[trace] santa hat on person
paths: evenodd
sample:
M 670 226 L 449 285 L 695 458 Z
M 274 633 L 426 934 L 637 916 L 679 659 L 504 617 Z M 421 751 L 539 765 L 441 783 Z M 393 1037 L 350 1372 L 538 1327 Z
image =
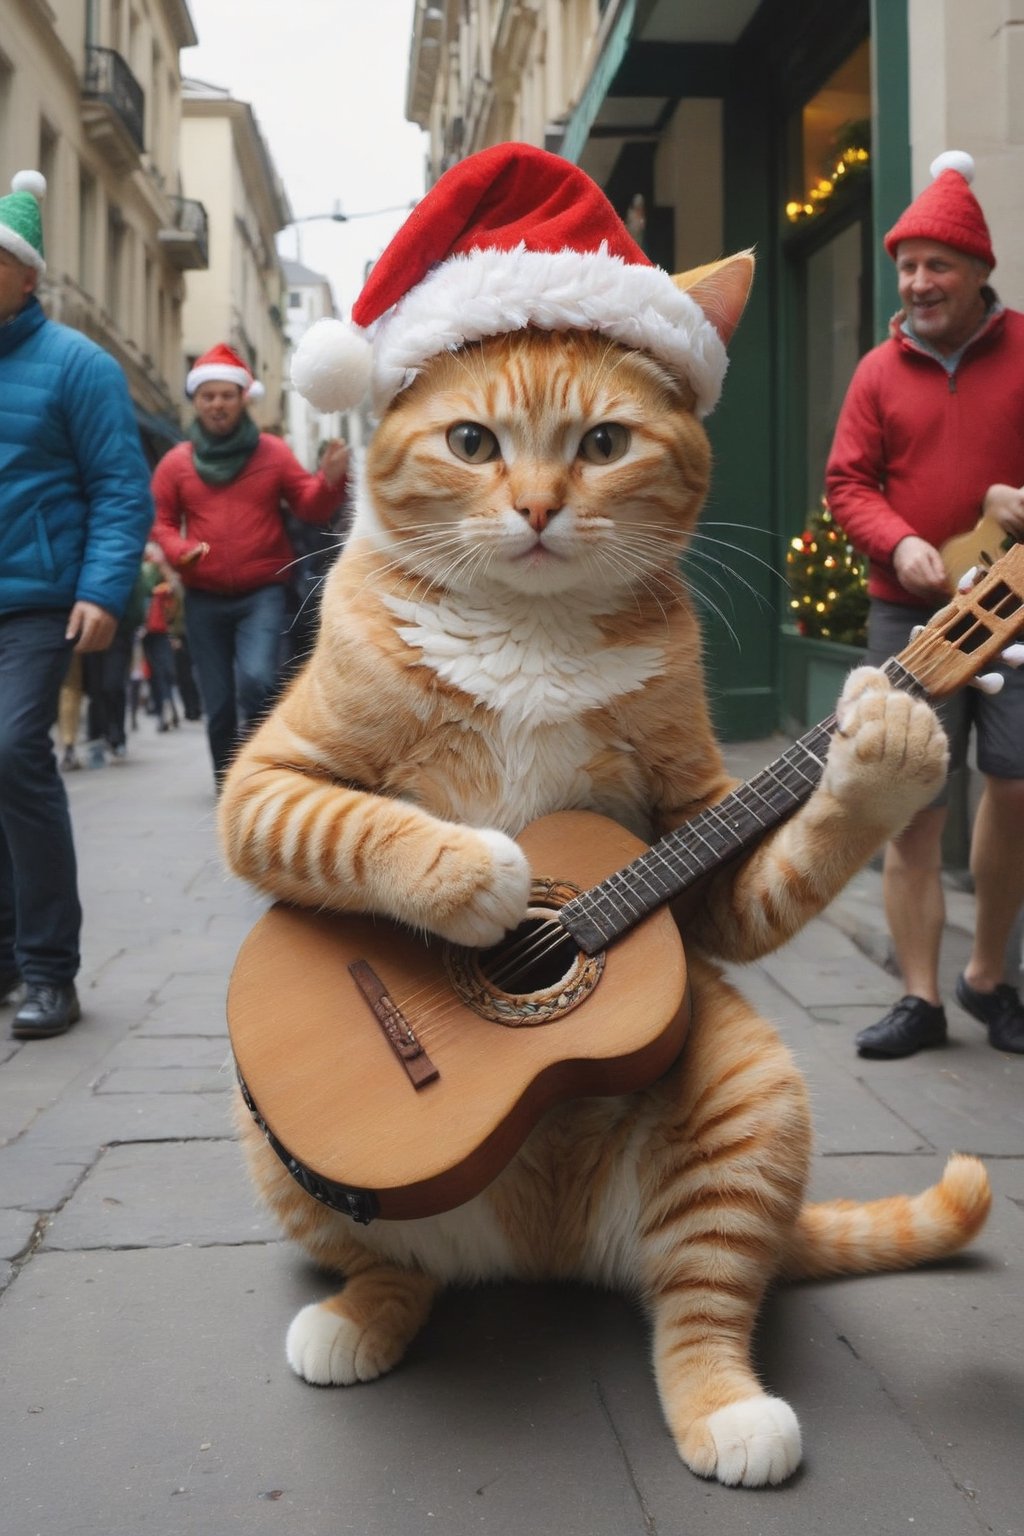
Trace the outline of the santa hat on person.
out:
M 549 331 L 594 330 L 630 348 L 644 350 L 693 387 L 701 417 L 717 403 L 727 363 L 723 341 L 696 302 L 645 256 L 600 188 L 570 161 L 522 143 L 504 143 L 457 162 L 426 194 L 376 262 L 347 322 L 321 319 L 302 337 L 293 359 L 292 383 L 314 407 L 327 413 L 354 407 L 370 387 L 377 414 L 414 379 L 431 357 L 472 342 L 534 326 Z
M 191 398 L 200 385 L 209 382 L 227 382 L 241 386 L 247 401 L 254 402 L 262 398 L 265 392 L 262 383 L 255 379 L 250 369 L 238 353 L 224 343 L 218 343 L 197 359 L 186 378 L 186 395 Z
M 23 170 L 16 173 L 12 179 L 10 194 L 0 198 L 0 247 L 25 265 L 33 267 L 41 274 L 46 267 L 43 251 L 43 236 L 40 203 L 46 192 L 46 181 L 41 173 L 31 170 Z
M 895 260 L 897 246 L 901 241 L 914 238 L 934 240 L 980 260 L 991 270 L 996 263 L 988 227 L 980 206 L 969 185 L 975 175 L 974 159 L 964 151 L 951 150 L 939 155 L 930 166 L 932 181 L 905 211 L 884 237 L 885 250 Z

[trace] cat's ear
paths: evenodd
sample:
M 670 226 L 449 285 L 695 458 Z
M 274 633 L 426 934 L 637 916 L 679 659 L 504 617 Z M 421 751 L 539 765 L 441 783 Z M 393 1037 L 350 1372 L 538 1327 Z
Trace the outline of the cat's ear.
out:
M 739 322 L 746 304 L 753 278 L 755 265 L 753 252 L 749 250 L 671 277 L 672 281 L 698 304 L 724 344 L 728 344 Z

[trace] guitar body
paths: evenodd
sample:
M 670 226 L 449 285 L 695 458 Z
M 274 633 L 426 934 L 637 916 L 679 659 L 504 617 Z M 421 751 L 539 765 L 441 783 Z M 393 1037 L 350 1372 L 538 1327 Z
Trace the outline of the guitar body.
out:
M 1013 540 L 993 518 L 982 517 L 973 529 L 962 535 L 956 536 L 943 544 L 939 551 L 954 591 L 960 578 L 972 567 L 990 566 L 1012 545 Z
M 479 1193 L 508 1163 L 545 1110 L 565 1098 L 630 1092 L 656 1080 L 680 1053 L 689 1017 L 684 951 L 673 916 L 663 906 L 593 959 L 583 954 L 551 916 L 552 910 L 647 852 L 646 845 L 615 823 L 594 813 L 573 811 L 547 816 L 528 827 L 519 839 L 534 872 L 535 925 L 516 948 L 540 956 L 540 970 L 528 992 L 521 981 L 505 992 L 507 966 L 495 950 L 492 979 L 478 969 L 480 956 L 370 916 L 349 916 L 276 905 L 256 924 L 238 955 L 228 994 L 228 1027 L 244 1095 L 252 1113 L 293 1176 L 316 1198 L 361 1220 L 423 1217 L 451 1208 Z M 564 948 L 544 962 L 552 930 Z

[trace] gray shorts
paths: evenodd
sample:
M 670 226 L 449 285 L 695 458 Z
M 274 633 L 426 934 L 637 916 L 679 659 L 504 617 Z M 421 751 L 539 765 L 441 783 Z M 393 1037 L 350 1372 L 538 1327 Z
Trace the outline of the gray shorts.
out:
M 1016 670 L 996 664 L 985 669 L 1004 675 L 1003 691 L 993 696 L 968 687 L 934 705 L 950 742 L 950 771 L 966 767 L 970 732 L 975 731 L 976 763 L 981 773 L 1004 779 L 1024 779 L 1024 668 Z M 866 662 L 877 667 L 907 646 L 912 628 L 926 622 L 930 614 L 925 610 L 871 598 L 869 610 Z M 933 804 L 945 804 L 945 791 Z

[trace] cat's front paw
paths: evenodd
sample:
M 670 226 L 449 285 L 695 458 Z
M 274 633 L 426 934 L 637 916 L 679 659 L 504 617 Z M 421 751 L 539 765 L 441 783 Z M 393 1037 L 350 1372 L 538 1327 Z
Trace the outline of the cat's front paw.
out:
M 480 877 L 466 900 L 433 926 L 441 936 L 458 945 L 484 948 L 498 943 L 506 932 L 515 928 L 526 916 L 531 886 L 531 871 L 525 855 L 516 843 L 500 831 L 485 829 L 475 833 L 483 857 Z
M 730 1486 L 756 1487 L 779 1483 L 792 1474 L 800 1463 L 802 1451 L 800 1427 L 794 1412 L 784 1400 L 761 1393 L 726 1406 L 695 1422 L 679 1447 L 682 1458 L 695 1473 Z
M 360 1324 L 344 1314 L 321 1303 L 313 1303 L 302 1308 L 291 1322 L 286 1337 L 286 1354 L 289 1365 L 298 1375 L 311 1384 L 344 1386 L 375 1379 L 392 1368 L 402 1356 L 406 1341 L 365 1323 Z
M 837 706 L 837 730 L 830 744 L 822 784 L 850 813 L 872 825 L 897 830 L 939 794 L 948 768 L 948 742 L 937 716 L 929 704 L 893 687 L 879 669 L 861 666 L 848 676 Z

